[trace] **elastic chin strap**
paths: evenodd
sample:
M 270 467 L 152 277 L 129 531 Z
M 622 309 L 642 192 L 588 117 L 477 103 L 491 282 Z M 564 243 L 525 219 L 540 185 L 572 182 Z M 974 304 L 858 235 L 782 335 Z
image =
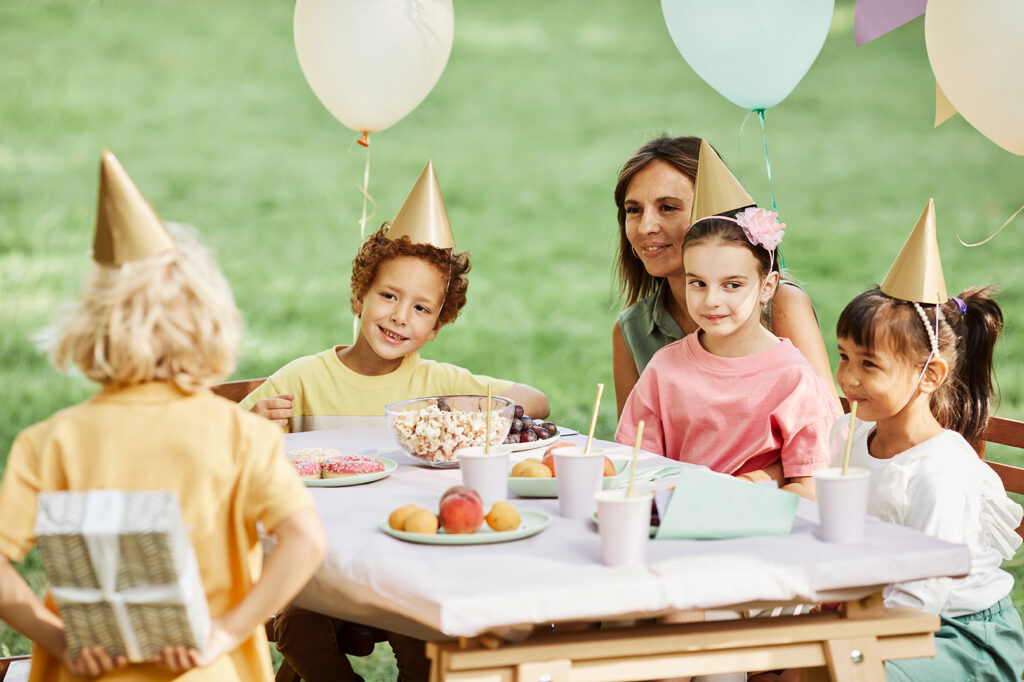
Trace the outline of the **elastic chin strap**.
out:
M 449 250 L 450 256 L 448 266 L 448 274 L 446 280 L 446 285 L 445 292 L 438 310 L 438 318 L 440 315 L 443 310 L 447 297 L 449 291 L 452 273 L 452 264 L 454 260 L 454 248 Z
M 924 310 L 918 302 L 912 302 L 923 323 L 931 345 L 931 351 L 910 395 L 907 400 L 908 405 L 922 382 L 926 371 L 932 359 L 938 355 L 938 337 L 940 314 L 938 305 L 935 306 L 935 313 L 934 330 Z

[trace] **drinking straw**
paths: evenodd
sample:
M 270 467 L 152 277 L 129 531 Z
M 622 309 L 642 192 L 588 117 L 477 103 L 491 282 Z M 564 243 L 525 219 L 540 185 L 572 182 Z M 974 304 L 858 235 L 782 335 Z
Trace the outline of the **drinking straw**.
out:
M 584 451 L 584 454 L 589 455 L 591 448 L 598 415 L 599 407 L 604 387 L 603 383 L 598 383 L 597 388 L 597 392 L 587 439 Z
M 488 382 L 487 389 L 487 410 L 485 418 L 485 434 L 484 455 L 489 454 L 490 450 L 491 426 L 492 394 L 492 387 Z
M 855 420 L 858 402 L 852 400 L 851 405 L 849 431 L 844 451 L 842 463 L 841 476 L 847 475 L 848 464 L 852 448 L 854 434 Z
M 641 446 L 644 424 L 644 420 L 639 420 L 637 426 L 637 432 L 633 452 L 633 456 L 631 465 L 630 476 L 627 488 L 626 497 L 631 497 L 635 475 L 636 473 L 639 453 Z

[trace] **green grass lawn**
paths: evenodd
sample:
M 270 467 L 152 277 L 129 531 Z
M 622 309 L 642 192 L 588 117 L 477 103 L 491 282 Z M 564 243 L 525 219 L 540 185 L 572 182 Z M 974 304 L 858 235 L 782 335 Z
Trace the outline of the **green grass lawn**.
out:
M 236 377 L 265 376 L 291 358 L 352 340 L 347 290 L 351 260 L 358 246 L 364 149 L 317 101 L 301 75 L 292 43 L 292 2 L 248 4 L 239 0 L 152 0 L 145 3 L 17 0 L 0 5 L 0 227 L 0 464 L 18 430 L 90 394 L 92 385 L 51 369 L 33 339 L 76 294 L 89 265 L 99 149 L 111 147 L 163 218 L 194 223 L 217 252 L 247 320 L 247 339 Z M 378 209 L 371 226 L 394 215 L 427 159 L 433 158 L 457 241 L 473 258 L 469 303 L 458 320 L 426 347 L 423 355 L 535 385 L 549 394 L 555 420 L 585 427 L 597 382 L 612 386 L 610 332 L 618 307 L 612 275 L 616 228 L 612 191 L 620 164 L 648 138 L 661 133 L 704 135 L 715 144 L 757 200 L 770 201 L 756 122 L 739 137 L 744 113 L 697 78 L 673 47 L 656 3 L 521 0 L 513 3 L 457 2 L 455 45 L 445 73 L 432 93 L 407 119 L 373 137 L 370 191 Z M 1000 415 L 1024 416 L 1024 288 L 1018 255 L 1024 248 L 1024 225 L 1015 224 L 982 249 L 960 247 L 995 230 L 1024 200 L 1020 187 L 1024 161 L 989 142 L 959 117 L 933 130 L 934 81 L 928 64 L 921 19 L 861 48 L 853 48 L 853 2 L 839 3 L 830 37 L 815 65 L 789 98 L 766 114 L 778 209 L 787 225 L 786 262 L 814 300 L 835 365 L 834 321 L 847 300 L 883 276 L 930 197 L 935 197 L 946 280 L 952 293 L 974 284 L 995 283 L 1008 324 L 996 356 L 1002 396 Z M 597 435 L 610 438 L 615 424 L 614 401 L 606 392 Z M 0 651 L 24 652 L 25 641 L 4 629 Z M 38 585 L 40 566 L 31 559 L 21 569 Z M 1010 570 L 1024 576 L 1024 557 L 1018 555 Z M 995 455 L 1024 464 L 1020 452 Z M 1024 589 L 1016 588 L 1014 600 L 1024 610 Z

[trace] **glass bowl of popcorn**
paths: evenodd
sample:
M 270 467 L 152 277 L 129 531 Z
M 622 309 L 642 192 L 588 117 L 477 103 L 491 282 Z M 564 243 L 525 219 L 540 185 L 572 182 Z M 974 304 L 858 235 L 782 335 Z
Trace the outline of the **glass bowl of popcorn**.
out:
M 399 446 L 410 455 L 433 467 L 444 468 L 458 467 L 458 458 L 454 453 L 458 448 L 484 445 L 487 419 L 487 396 L 467 394 L 425 397 L 394 402 L 385 407 L 387 423 Z M 515 404 L 510 398 L 492 396 L 490 406 L 490 445 L 497 446 L 503 442 L 511 427 Z

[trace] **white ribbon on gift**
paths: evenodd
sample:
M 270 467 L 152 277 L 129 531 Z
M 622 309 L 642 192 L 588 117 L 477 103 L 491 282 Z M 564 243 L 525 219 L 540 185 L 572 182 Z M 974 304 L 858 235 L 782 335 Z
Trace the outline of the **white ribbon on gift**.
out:
M 184 604 L 190 603 L 200 583 L 197 564 L 190 549 L 184 579 L 174 584 L 133 588 L 119 592 L 116 588 L 119 548 L 119 533 L 124 512 L 124 492 L 111 490 L 90 491 L 86 498 L 81 528 L 100 589 L 65 586 L 52 586 L 50 591 L 55 600 L 79 603 L 95 603 L 106 602 L 111 605 L 115 620 L 124 642 L 128 659 L 133 662 L 144 662 L 128 613 L 127 604 L 140 604 L 169 601 Z M 201 647 L 205 640 L 205 633 L 196 633 Z

